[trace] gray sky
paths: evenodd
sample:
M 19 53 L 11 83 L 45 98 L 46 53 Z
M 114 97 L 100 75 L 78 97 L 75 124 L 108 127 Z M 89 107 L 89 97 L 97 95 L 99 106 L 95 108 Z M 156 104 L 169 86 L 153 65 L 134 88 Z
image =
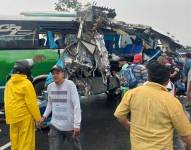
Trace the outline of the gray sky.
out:
M 191 10 L 190 8 L 191 4 L 191 0 L 134 0 L 93 0 L 97 2 L 97 5 L 105 6 L 115 8 L 117 13 L 118 19 L 130 23 L 143 24 L 151 26 L 164 32 L 168 32 L 175 36 L 175 38 L 181 41 L 185 45 L 191 45 Z M 0 14 L 17 14 L 23 11 L 48 11 L 54 9 L 54 3 L 57 0 L 1 0 L 0 10 Z M 82 3 L 91 2 L 91 0 L 80 0 L 84 2 Z

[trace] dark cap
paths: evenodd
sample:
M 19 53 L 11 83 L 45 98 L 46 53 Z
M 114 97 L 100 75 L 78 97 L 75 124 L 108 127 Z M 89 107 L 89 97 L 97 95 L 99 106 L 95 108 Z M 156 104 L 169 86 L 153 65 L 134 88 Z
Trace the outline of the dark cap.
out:
M 30 73 L 33 65 L 33 63 L 32 59 L 26 59 L 22 60 L 18 60 L 13 67 L 13 73 L 17 73 L 26 74 Z
M 64 70 L 61 66 L 57 65 L 55 65 L 51 68 L 50 72 L 53 72 L 55 70 L 62 72 L 64 72 Z

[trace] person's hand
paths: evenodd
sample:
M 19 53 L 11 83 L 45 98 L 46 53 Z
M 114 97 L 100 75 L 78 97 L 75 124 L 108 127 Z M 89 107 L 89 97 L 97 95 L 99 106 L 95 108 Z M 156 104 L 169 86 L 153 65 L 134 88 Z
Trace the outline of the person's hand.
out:
M 126 129 L 130 130 L 130 121 L 128 120 L 126 120 Z
M 40 121 L 36 121 L 35 124 L 36 124 L 36 128 L 39 129 L 40 127 Z
M 191 150 L 191 146 L 186 145 L 185 148 L 185 150 Z
M 46 117 L 43 116 L 42 118 L 41 116 L 40 125 L 45 121 Z
M 80 128 L 75 128 L 73 129 L 73 133 L 72 137 L 74 138 L 78 136 L 79 134 L 80 136 Z

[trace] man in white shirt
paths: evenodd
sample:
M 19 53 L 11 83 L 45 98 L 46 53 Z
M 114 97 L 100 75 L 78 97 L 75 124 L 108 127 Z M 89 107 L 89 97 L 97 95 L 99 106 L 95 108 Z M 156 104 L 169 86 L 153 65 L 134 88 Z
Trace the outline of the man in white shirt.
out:
M 47 107 L 45 111 L 41 120 L 42 123 L 52 112 L 51 125 L 50 124 L 49 138 L 49 146 L 50 150 L 61 150 L 63 146 L 64 141 L 66 138 L 71 145 L 73 150 L 82 150 L 79 138 L 80 130 L 81 116 L 81 112 L 79 96 L 75 84 L 70 80 L 64 79 L 64 71 L 61 66 L 56 65 L 52 67 L 51 72 L 52 73 L 54 82 L 48 85 L 47 91 L 48 93 L 48 102 Z

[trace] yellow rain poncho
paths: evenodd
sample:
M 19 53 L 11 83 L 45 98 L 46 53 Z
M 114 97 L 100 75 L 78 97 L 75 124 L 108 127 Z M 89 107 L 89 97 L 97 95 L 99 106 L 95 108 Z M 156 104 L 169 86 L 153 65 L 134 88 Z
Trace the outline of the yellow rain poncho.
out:
M 6 119 L 6 123 L 11 125 L 10 126 L 10 133 L 11 145 L 12 145 L 11 149 L 14 150 L 34 150 L 35 148 L 35 130 L 34 121 L 40 121 L 41 116 L 40 113 L 36 98 L 36 94 L 33 86 L 31 82 L 28 80 L 26 75 L 17 74 L 13 74 L 11 78 L 7 83 L 5 87 L 4 96 L 5 109 Z

